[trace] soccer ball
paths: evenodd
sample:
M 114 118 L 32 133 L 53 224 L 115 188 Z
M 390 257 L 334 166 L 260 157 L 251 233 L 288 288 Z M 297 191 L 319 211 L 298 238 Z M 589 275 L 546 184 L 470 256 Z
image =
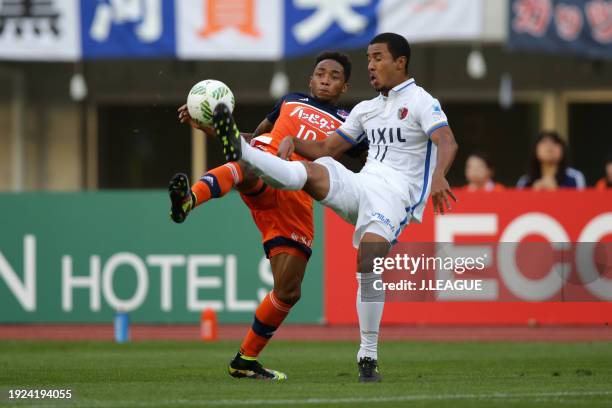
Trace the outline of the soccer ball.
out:
M 199 124 L 208 126 L 212 125 L 212 118 L 214 109 L 219 102 L 222 102 L 228 106 L 231 112 L 233 110 L 235 102 L 234 96 L 229 87 L 219 80 L 208 79 L 199 82 L 191 88 L 187 98 L 187 105 L 189 114 L 193 120 Z

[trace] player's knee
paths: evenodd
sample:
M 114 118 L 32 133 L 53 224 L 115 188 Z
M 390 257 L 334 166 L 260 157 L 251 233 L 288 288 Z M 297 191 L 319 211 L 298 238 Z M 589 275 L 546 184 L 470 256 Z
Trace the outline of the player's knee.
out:
M 280 288 L 274 290 L 276 297 L 281 301 L 287 304 L 292 305 L 296 304 L 300 300 L 301 296 L 301 287 L 289 287 L 287 288 Z
M 324 166 L 317 163 L 313 163 L 303 162 L 307 173 L 307 180 L 304 186 L 304 190 L 316 200 L 320 201 L 326 198 L 329 192 L 330 185 L 328 171 Z
M 373 271 L 375 260 L 379 258 L 383 258 L 387 255 L 388 251 L 388 245 L 383 243 L 369 243 L 367 244 L 361 244 L 358 252 L 357 265 L 357 271 L 363 273 L 372 273 Z
M 373 270 L 373 258 L 369 257 L 363 257 L 358 261 L 357 270 L 358 272 L 363 273 L 371 273 Z

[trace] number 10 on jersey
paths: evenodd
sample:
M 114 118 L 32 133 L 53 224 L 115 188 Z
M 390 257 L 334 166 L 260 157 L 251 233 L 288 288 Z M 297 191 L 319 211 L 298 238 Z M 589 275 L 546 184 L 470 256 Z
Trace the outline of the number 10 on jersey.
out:
M 296 136 L 297 138 L 305 140 L 316 140 L 316 132 L 310 129 L 306 130 L 306 132 L 303 131 L 306 129 L 306 126 L 302 124 L 300 127 L 298 134 Z

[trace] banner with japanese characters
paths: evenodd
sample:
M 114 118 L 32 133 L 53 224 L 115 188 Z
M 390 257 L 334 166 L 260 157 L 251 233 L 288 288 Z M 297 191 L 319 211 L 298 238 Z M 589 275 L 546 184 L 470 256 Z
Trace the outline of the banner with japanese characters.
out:
M 339 0 L 332 1 L 319 0 L 287 0 L 285 15 L 285 56 L 303 55 L 327 48 L 342 49 L 365 47 L 376 34 L 384 32 L 395 32 L 404 36 L 411 42 L 459 40 L 471 40 L 479 38 L 482 33 L 482 0 Z
M 389 31 L 403 34 L 410 42 L 478 39 L 482 32 L 482 16 L 483 0 L 182 0 L 0 0 L 0 59 L 26 59 L 47 61 L 114 58 L 165 58 L 217 60 L 277 60 L 282 58 L 313 54 L 326 49 L 346 50 L 365 47 L 376 34 Z
M 173 57 L 175 53 L 175 29 L 174 0 L 81 0 L 81 25 L 82 49 L 83 57 L 87 59 L 97 58 L 146 57 Z
M 182 0 L 176 1 L 177 25 L 177 54 L 180 59 L 253 60 L 272 60 L 279 59 L 282 55 L 282 40 L 283 36 L 282 23 L 283 1 L 279 0 Z
M 378 9 L 378 32 L 393 32 L 403 35 L 411 42 L 469 40 L 478 39 L 482 33 L 483 27 L 483 7 L 482 0 L 431 0 L 427 1 L 419 0 L 381 0 Z
M 612 59 L 612 1 L 598 0 L 514 0 L 509 3 L 509 34 L 508 45 L 510 49 L 540 51 L 563 54 L 570 54 L 582 55 L 593 58 Z
M 284 53 L 288 56 L 304 55 L 327 49 L 347 49 L 365 46 L 377 31 L 376 9 L 380 0 L 338 0 L 334 1 L 316 0 L 287 0 L 285 6 L 285 36 Z
M 57 61 L 78 59 L 81 55 L 81 49 L 79 35 L 80 28 L 79 11 L 79 0 L 0 0 L 0 59 L 25 60 Z

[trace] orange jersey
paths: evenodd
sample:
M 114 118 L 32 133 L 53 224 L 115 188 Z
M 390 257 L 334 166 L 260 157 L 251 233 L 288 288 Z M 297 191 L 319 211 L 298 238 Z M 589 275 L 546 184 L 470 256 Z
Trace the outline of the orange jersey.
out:
M 297 249 L 308 259 L 314 235 L 313 205 L 312 198 L 304 191 L 291 191 L 277 190 L 265 185 L 263 190 L 253 195 L 242 194 L 242 198 L 251 210 L 253 218 L 262 235 L 264 249 L 268 257 L 280 252 L 292 253 L 290 249 Z M 293 136 L 306 140 L 322 140 L 341 125 L 348 113 L 336 107 L 322 103 L 308 95 L 294 93 L 283 97 L 267 117 L 274 125 L 271 132 L 255 137 L 250 144 L 272 154 L 276 154 L 280 143 L 285 136 Z M 306 160 L 301 155 L 293 154 L 291 160 Z
M 287 136 L 293 136 L 305 140 L 322 140 L 326 138 L 329 132 L 334 132 L 342 123 L 349 113 L 341 109 L 321 102 L 310 96 L 298 93 L 293 93 L 287 95 L 280 100 L 267 118 L 274 126 L 271 132 L 256 137 L 252 140 L 252 145 L 270 153 L 276 154 L 280 142 Z M 307 160 L 295 153 L 290 160 Z

